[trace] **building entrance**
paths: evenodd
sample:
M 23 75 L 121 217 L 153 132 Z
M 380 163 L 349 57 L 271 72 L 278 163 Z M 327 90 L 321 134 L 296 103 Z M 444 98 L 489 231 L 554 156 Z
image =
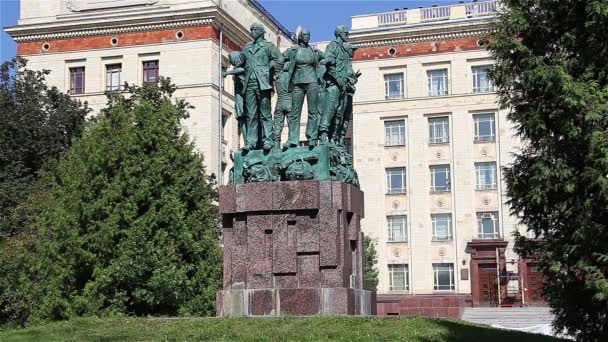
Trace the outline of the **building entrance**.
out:
M 497 271 L 497 264 L 480 264 L 479 267 L 479 275 L 478 282 L 479 280 L 480 298 L 480 306 L 497 306 L 498 302 Z

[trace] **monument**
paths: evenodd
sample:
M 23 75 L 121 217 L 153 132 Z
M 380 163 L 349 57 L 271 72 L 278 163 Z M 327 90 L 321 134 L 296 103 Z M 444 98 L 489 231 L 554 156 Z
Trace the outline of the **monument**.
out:
M 281 54 L 273 44 L 264 39 L 264 27 L 257 23 L 251 26 L 252 42 L 247 44 L 241 52 L 232 52 L 229 57 L 234 69 L 223 74 L 234 76 L 236 113 L 245 143 L 243 148 L 233 153 L 234 164 L 228 185 L 220 187 L 220 204 L 224 249 L 224 266 L 223 289 L 217 293 L 217 313 L 221 317 L 251 316 L 374 315 L 376 308 L 375 292 L 364 289 L 363 266 L 363 236 L 360 230 L 360 220 L 364 215 L 364 201 L 350 155 L 345 147 L 345 136 L 352 113 L 352 98 L 359 73 L 352 70 L 353 47 L 348 44 L 348 28 L 339 25 L 335 31 L 335 39 L 323 53 L 309 45 L 310 31 L 303 29 L 298 33 L 298 44 Z M 307 146 L 300 146 L 299 135 L 302 108 L 305 98 L 309 107 L 306 131 Z M 274 86 L 278 99 L 271 119 L 270 97 Z M 285 119 L 288 124 L 288 139 L 282 147 L 280 139 Z

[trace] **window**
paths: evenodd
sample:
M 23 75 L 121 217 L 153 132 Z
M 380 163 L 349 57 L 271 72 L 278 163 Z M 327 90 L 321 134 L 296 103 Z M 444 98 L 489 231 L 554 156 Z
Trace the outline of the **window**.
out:
M 385 100 L 394 99 L 402 99 L 404 96 L 404 73 L 396 73 L 394 74 L 384 74 L 385 92 Z
M 69 69 L 70 77 L 70 94 L 74 95 L 79 94 L 85 94 L 85 67 L 78 67 Z
M 496 189 L 497 187 L 496 162 L 481 162 L 475 163 L 476 175 L 476 190 L 485 190 Z
M 158 81 L 159 77 L 159 61 L 155 60 L 157 61 L 147 61 L 143 62 L 143 81 L 144 83 L 148 82 L 152 82 L 153 83 Z
M 493 92 L 494 90 L 493 86 L 489 77 L 489 73 L 491 66 L 485 65 L 487 66 L 478 66 L 472 67 L 473 81 L 473 93 L 480 93 Z
M 455 290 L 454 281 L 454 268 L 452 263 L 433 263 L 434 283 L 434 290 Z
M 106 65 L 106 91 L 115 91 L 121 89 L 121 78 L 122 68 L 121 64 L 115 64 L 111 65 Z
M 475 142 L 495 141 L 495 118 L 494 114 L 479 114 L 473 116 L 475 125 Z
M 388 264 L 389 272 L 389 291 L 409 291 L 409 284 L 408 273 L 409 273 L 407 264 Z
M 440 69 L 438 70 L 431 70 L 427 71 L 428 87 L 428 92 L 429 96 L 440 96 L 448 94 L 448 69 Z
M 396 193 L 406 193 L 406 172 L 405 168 L 391 168 L 387 169 L 386 168 L 388 194 Z
M 500 238 L 499 227 L 498 212 L 477 212 L 478 228 L 478 239 L 496 239 Z
M 396 121 L 384 121 L 386 135 L 385 146 L 390 146 L 405 145 L 405 120 L 398 120 Z
M 439 165 L 430 167 L 431 177 L 431 192 L 446 192 L 450 191 L 450 165 Z
M 449 143 L 449 117 L 440 117 L 438 118 L 429 118 L 429 141 L 431 144 L 444 143 Z
M 395 242 L 399 241 L 400 242 L 407 242 L 407 220 L 406 216 L 387 216 L 388 228 L 388 237 L 389 235 L 388 241 Z
M 438 241 L 452 240 L 452 225 L 451 214 L 433 214 L 431 215 L 433 234 L 433 240 Z

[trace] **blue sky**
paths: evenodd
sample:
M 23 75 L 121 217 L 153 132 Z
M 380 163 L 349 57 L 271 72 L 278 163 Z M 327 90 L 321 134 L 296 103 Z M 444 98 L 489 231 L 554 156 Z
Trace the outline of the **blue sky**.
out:
M 332 40 L 333 36 L 333 31 L 337 25 L 342 24 L 350 26 L 350 17 L 354 15 L 390 11 L 396 8 L 405 8 L 428 7 L 436 5 L 454 4 L 460 2 L 453 0 L 395 0 L 391 1 L 379 0 L 259 0 L 266 9 L 287 28 L 291 31 L 295 31 L 298 25 L 311 29 L 312 41 Z M 19 0 L 0 0 L 0 27 L 12 26 L 16 24 L 19 16 Z M 10 59 L 16 54 L 16 45 L 8 35 L 3 30 L 1 34 L 0 55 L 2 62 Z

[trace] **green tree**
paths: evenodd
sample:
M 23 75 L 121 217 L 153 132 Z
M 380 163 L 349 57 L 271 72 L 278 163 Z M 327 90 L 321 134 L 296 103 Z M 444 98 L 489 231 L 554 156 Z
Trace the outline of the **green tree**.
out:
M 16 58 L 11 61 L 3 63 L 0 67 L 0 240 L 22 231 L 27 227 L 28 215 L 20 205 L 32 190 L 38 174 L 49 161 L 53 161 L 66 152 L 74 138 L 80 135 L 88 110 L 87 105 L 74 100 L 54 87 L 48 87 L 44 79 L 49 71 L 34 71 L 27 69 L 26 61 L 21 58 Z
M 489 48 L 497 63 L 492 75 L 503 106 L 510 108 L 509 117 L 524 145 L 514 156 L 514 162 L 505 171 L 509 201 L 514 214 L 542 241 L 537 243 L 518 235 L 518 244 L 524 254 L 534 254 L 545 277 L 543 293 L 556 316 L 555 324 L 558 329 L 564 329 L 579 341 L 608 341 L 608 50 L 608 0 L 505 0 L 504 10 L 491 35 Z
M 34 236 L 31 222 L 39 204 L 45 200 L 46 188 L 39 179 L 40 175 L 53 169 L 60 157 L 65 154 L 74 139 L 81 134 L 86 115 L 89 111 L 88 107 L 62 93 L 56 88 L 46 86 L 45 77 L 49 71 L 34 71 L 27 69 L 26 60 L 16 57 L 12 61 L 3 63 L 0 67 L 0 325 L 9 324 L 24 324 L 29 318 L 34 302 L 34 295 L 36 287 L 36 275 L 32 270 L 32 252 L 34 245 Z
M 373 291 L 377 290 L 377 286 L 379 281 L 378 276 L 377 264 L 378 258 L 376 246 L 378 244 L 368 236 L 366 234 L 364 237 L 364 247 L 363 264 L 364 280 L 365 288 Z
M 180 128 L 180 120 L 186 117 L 188 105 L 181 101 L 175 102 L 171 96 L 176 88 L 164 78 L 159 85 L 147 84 L 142 88 L 129 87 L 129 98 L 115 93 L 109 93 L 108 107 L 87 128 L 82 138 L 76 141 L 58 167 L 51 182 L 48 198 L 36 218 L 37 232 L 35 270 L 42 280 L 33 314 L 34 319 L 62 319 L 80 315 L 121 313 L 139 315 L 211 315 L 214 311 L 215 292 L 219 286 L 221 270 L 221 251 L 217 227 L 217 210 L 213 202 L 216 195 L 206 175 L 202 157 L 194 151 L 194 146 Z

